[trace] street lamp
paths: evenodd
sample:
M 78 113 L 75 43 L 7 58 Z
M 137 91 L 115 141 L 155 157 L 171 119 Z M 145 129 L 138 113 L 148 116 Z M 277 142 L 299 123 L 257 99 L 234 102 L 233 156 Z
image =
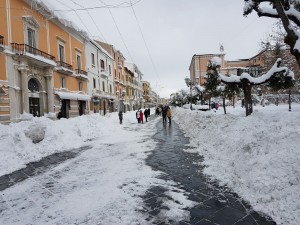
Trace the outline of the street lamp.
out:
M 185 78 L 185 82 L 188 88 L 189 86 L 190 88 L 190 108 L 192 111 L 192 89 L 193 85 L 194 85 L 196 84 L 192 81 L 191 80 L 191 79 L 187 77 Z
M 119 109 L 117 110 L 120 111 L 120 102 L 119 93 L 120 93 L 118 89 L 116 92 L 116 94 L 118 102 L 118 109 L 116 105 L 115 107 L 115 110 Z
M 288 97 L 289 95 L 288 99 L 289 107 L 289 111 L 291 111 L 291 90 L 289 90 L 289 92 Z
M 121 95 L 122 99 L 121 97 L 121 108 L 122 106 L 121 111 L 125 113 L 124 100 L 124 98 L 126 94 L 126 90 L 123 89 Z

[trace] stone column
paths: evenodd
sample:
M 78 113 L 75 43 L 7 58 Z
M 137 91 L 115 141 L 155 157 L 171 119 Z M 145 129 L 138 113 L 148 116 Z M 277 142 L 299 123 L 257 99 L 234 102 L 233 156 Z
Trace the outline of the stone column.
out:
M 54 112 L 54 107 L 53 109 L 54 104 L 54 100 L 53 85 L 53 70 L 51 69 L 50 68 L 47 72 L 46 79 L 46 83 L 47 99 L 47 103 L 48 113 L 53 112 Z
M 23 110 L 21 112 L 23 111 L 23 113 L 29 113 L 29 102 L 28 85 L 28 71 L 29 71 L 28 67 L 25 63 L 21 63 L 18 68 L 18 69 L 21 73 L 21 82 L 22 100 L 22 106 Z

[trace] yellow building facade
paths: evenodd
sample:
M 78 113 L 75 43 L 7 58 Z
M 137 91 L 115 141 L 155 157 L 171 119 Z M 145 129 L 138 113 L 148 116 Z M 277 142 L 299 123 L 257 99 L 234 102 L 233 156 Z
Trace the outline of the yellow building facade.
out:
M 61 23 L 59 18 L 53 17 L 49 17 L 49 13 L 45 7 L 42 12 L 35 9 L 44 7 L 30 0 L 6 0 L 0 2 L 0 17 L 2 22 L 0 26 L 0 70 L 0 110 L 0 121 L 11 121 L 18 120 L 21 114 L 27 113 L 37 116 L 42 116 L 46 115 L 53 116 L 60 110 L 62 116 L 67 118 L 87 113 L 87 102 L 90 98 L 87 94 L 87 74 L 85 70 L 85 66 L 84 43 L 87 38 L 85 34 L 76 30 L 72 27 L 68 27 Z

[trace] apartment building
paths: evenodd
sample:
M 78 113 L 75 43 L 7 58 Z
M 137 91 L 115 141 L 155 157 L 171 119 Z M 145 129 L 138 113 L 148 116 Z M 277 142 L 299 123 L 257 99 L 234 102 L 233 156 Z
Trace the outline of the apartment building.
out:
M 134 74 L 134 82 L 133 80 L 134 86 L 134 95 L 133 102 L 134 108 L 144 108 L 145 98 L 144 100 L 143 93 L 144 93 L 142 79 L 143 81 L 143 75 L 142 73 L 136 64 L 129 62 L 125 61 L 125 67 L 129 70 Z
M 205 83 L 205 79 L 207 71 L 207 66 L 209 61 L 214 57 L 219 57 L 221 60 L 221 67 L 224 67 L 225 63 L 224 56 L 225 58 L 225 53 L 222 52 L 218 53 L 217 53 L 193 55 L 189 68 L 190 74 L 190 80 L 200 85 L 202 85 Z
M 126 111 L 130 111 L 138 109 L 137 108 L 137 106 L 136 106 L 134 101 L 135 99 L 134 92 L 135 94 L 135 87 L 134 82 L 135 80 L 134 73 L 125 66 L 124 68 L 126 80 L 126 92 L 125 103 Z
M 66 24 L 52 14 L 45 5 L 39 4 L 35 1 L 31 0 L 9 0 L 7 1 L 0 1 L 0 19 L 1 17 L 0 29 L 0 121 L 14 121 L 19 119 L 22 114 L 29 113 L 35 116 L 42 116 L 46 115 L 50 117 L 61 111 L 63 117 L 67 118 L 88 113 L 87 103 L 91 97 L 87 93 L 87 84 L 88 80 L 85 65 L 84 42 L 88 38 L 85 33 L 81 32 Z
M 120 108 L 123 112 L 124 108 L 123 105 L 120 104 L 125 102 L 124 101 L 126 97 L 126 77 L 124 69 L 124 64 L 125 58 L 122 53 L 113 46 L 113 45 L 99 41 L 96 42 L 103 48 L 113 57 L 114 63 L 113 67 L 114 67 L 113 75 L 114 81 L 114 91 L 116 98 L 115 106 L 115 110 L 120 110 Z
M 143 97 L 145 101 L 145 104 L 146 106 L 150 105 L 150 83 L 147 81 L 142 81 L 143 89 Z
M 90 112 L 97 113 L 104 115 L 109 112 L 114 112 L 114 105 L 116 98 L 114 94 L 114 78 L 113 80 L 114 62 L 112 56 L 95 41 L 90 40 L 85 43 L 86 65 L 88 76 L 88 93 L 91 97 L 90 106 L 89 105 Z
M 214 57 L 218 57 L 221 59 L 221 63 L 220 72 L 223 74 L 232 75 L 239 75 L 244 72 L 248 73 L 255 77 L 259 75 L 269 69 L 275 62 L 271 62 L 270 59 L 271 57 L 274 58 L 272 55 L 275 50 L 264 50 L 259 53 L 251 58 L 235 60 L 225 60 L 225 53 L 208 54 L 198 55 L 194 55 L 192 58 L 191 63 L 189 68 L 190 72 L 190 79 L 200 85 L 204 85 L 206 77 L 207 69 L 208 62 Z M 296 62 L 292 63 L 290 59 L 293 57 L 288 50 L 283 50 L 282 60 L 289 63 L 288 67 L 293 67 L 291 68 L 295 74 L 295 78 L 300 78 L 299 66 Z

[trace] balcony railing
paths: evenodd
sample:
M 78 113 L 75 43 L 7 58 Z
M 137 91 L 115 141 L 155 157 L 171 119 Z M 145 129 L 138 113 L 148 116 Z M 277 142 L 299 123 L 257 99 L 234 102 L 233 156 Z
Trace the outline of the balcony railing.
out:
M 57 66 L 66 68 L 70 70 L 73 70 L 73 67 L 69 64 L 62 61 L 57 61 L 56 64 L 57 62 Z
M 108 77 L 108 70 L 106 70 L 103 68 L 101 68 L 101 76 L 106 77 Z
M 77 74 L 82 74 L 87 76 L 87 72 L 83 70 L 79 69 L 76 69 L 75 72 Z
M 4 38 L 1 34 L 0 37 L 0 45 L 4 45 Z
M 14 52 L 21 55 L 26 55 L 26 53 L 29 53 L 38 56 L 40 56 L 47 59 L 55 61 L 55 57 L 42 51 L 38 49 L 33 47 L 26 44 L 11 43 L 12 48 L 13 52 Z

